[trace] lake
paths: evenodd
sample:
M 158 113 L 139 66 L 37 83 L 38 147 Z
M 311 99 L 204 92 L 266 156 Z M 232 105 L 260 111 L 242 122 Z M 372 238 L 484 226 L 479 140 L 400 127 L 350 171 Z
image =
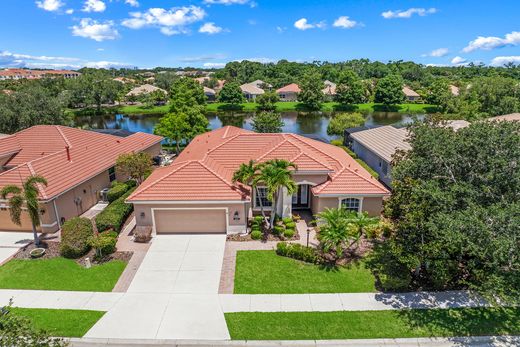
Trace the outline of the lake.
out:
M 92 116 L 80 116 L 75 119 L 76 126 L 80 126 L 85 128 L 102 129 L 122 129 L 134 132 L 143 132 L 152 133 L 155 125 L 161 117 L 160 115 L 127 115 L 118 114 L 114 115 Z M 295 112 L 281 112 L 282 118 L 285 124 L 283 128 L 284 132 L 306 135 L 326 141 L 330 141 L 333 137 L 327 135 L 327 129 L 330 119 L 334 114 L 334 112 L 323 112 L 313 113 Z M 365 114 L 366 120 L 364 124 L 368 126 L 385 125 L 390 125 L 403 126 L 410 123 L 416 118 L 422 119 L 424 115 L 416 115 L 393 112 L 374 112 Z M 207 115 L 212 130 L 227 125 L 232 125 L 251 130 L 251 118 L 254 113 L 212 113 Z

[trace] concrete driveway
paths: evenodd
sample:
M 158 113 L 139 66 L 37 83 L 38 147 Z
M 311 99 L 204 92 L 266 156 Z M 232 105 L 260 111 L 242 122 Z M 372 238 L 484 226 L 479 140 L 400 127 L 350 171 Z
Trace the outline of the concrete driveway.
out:
M 218 290 L 226 237 L 225 235 L 161 235 L 154 238 L 151 246 L 127 291 L 114 307 L 87 333 L 85 337 L 100 338 L 174 339 L 223 340 L 230 338 L 222 309 L 219 301 Z
M 22 232 L 0 232 L 0 266 L 8 261 L 17 253 L 19 249 L 32 242 L 33 241 L 33 237 L 32 233 Z

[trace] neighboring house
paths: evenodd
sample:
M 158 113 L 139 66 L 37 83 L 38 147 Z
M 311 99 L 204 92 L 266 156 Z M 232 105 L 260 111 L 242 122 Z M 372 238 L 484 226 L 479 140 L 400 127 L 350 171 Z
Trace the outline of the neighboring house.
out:
M 12 184 L 20 186 L 31 175 L 42 175 L 48 182 L 48 186 L 39 186 L 40 196 L 41 232 L 48 233 L 57 231 L 65 220 L 81 215 L 100 200 L 100 192 L 116 179 L 115 164 L 117 158 L 120 154 L 134 152 L 146 152 L 153 156 L 160 153 L 162 137 L 143 133 L 135 133 L 125 138 L 62 126 L 39 125 L 21 131 L 9 136 L 0 138 L 0 188 Z M 0 201 L 0 231 L 28 231 L 32 228 L 28 215 L 23 213 L 21 227 L 13 223 L 10 218 L 7 201 Z
M 254 81 L 248 84 L 250 84 L 255 86 L 258 88 L 265 90 L 271 90 L 273 86 L 272 85 L 261 80 L 256 80 Z
M 144 95 L 149 94 L 158 90 L 162 92 L 166 95 L 168 93 L 165 90 L 149 84 L 145 84 L 134 88 L 127 93 L 126 95 L 127 97 L 132 96 L 140 96 Z
M 213 88 L 215 91 L 218 91 L 222 89 L 226 81 L 224 80 L 216 80 L 218 81 L 217 85 Z M 199 84 L 204 85 L 205 82 L 210 80 L 210 77 L 197 77 L 199 78 L 194 78 Z
M 301 90 L 297 84 L 293 83 L 288 85 L 287 85 L 277 90 L 276 92 L 279 96 L 281 101 L 297 101 L 298 97 L 298 95 L 301 91 Z
M 336 84 L 330 81 L 327 80 L 324 82 L 325 88 L 322 90 L 327 100 L 332 100 L 336 94 L 336 90 L 337 86 Z
M 82 74 L 76 71 L 66 70 L 41 70 L 19 69 L 5 69 L 0 71 L 0 80 L 8 80 L 31 79 L 40 79 L 45 77 L 49 78 L 56 77 L 62 77 L 66 79 L 78 78 Z
M 449 86 L 451 94 L 454 96 L 459 96 L 460 92 L 460 88 L 454 85 L 451 85 Z
M 240 86 L 240 88 L 244 96 L 248 101 L 252 101 L 256 100 L 256 97 L 265 93 L 266 92 L 262 89 L 253 84 L 244 84 Z
M 388 125 L 360 131 L 352 131 L 346 136 L 345 143 L 348 143 L 353 152 L 369 166 L 379 174 L 379 179 L 389 187 L 391 187 L 392 174 L 391 176 L 392 167 L 391 163 L 394 155 L 397 150 L 410 150 L 411 147 L 407 140 L 409 131 L 405 128 L 398 128 Z M 469 125 L 469 122 L 462 120 L 446 121 L 446 125 L 452 128 L 456 131 Z
M 503 115 L 490 118 L 489 119 L 489 120 L 494 121 L 520 121 L 520 113 L 513 113 L 511 114 Z
M 414 102 L 420 100 L 420 95 L 413 90 L 407 86 L 403 86 L 402 90 L 405 95 L 407 101 Z
M 216 91 L 210 88 L 203 86 L 204 93 L 206 96 L 208 101 L 215 101 L 216 99 Z
M 136 80 L 134 79 L 123 77 L 115 77 L 117 78 L 113 78 L 113 80 L 119 82 L 123 84 L 135 84 L 136 82 Z
M 258 196 L 247 187 L 231 181 L 233 174 L 241 164 L 253 159 L 259 162 L 275 159 L 286 159 L 298 165 L 293 177 L 299 188 L 294 195 L 282 194 L 276 209 L 278 216 L 289 216 L 295 210 L 306 210 L 314 214 L 329 208 L 344 207 L 353 211 L 366 211 L 374 217 L 381 213 L 383 198 L 389 195 L 389 191 L 341 148 L 294 134 L 284 133 L 257 133 L 231 126 L 222 128 L 197 136 L 170 166 L 156 169 L 126 201 L 134 204 L 137 226 L 152 226 L 154 233 L 234 233 L 245 232 L 250 214 L 260 214 L 260 200 L 268 213 L 271 208 L 265 187 L 260 185 Z

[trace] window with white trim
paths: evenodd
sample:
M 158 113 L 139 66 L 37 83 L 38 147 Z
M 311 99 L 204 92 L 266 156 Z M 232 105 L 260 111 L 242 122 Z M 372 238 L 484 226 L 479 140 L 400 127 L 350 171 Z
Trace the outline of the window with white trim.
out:
M 360 210 L 360 199 L 354 198 L 347 198 L 342 200 L 341 201 L 341 206 L 347 210 L 355 212 L 359 212 Z
M 267 188 L 265 187 L 258 187 L 256 192 L 259 194 L 255 194 L 255 207 L 260 207 L 260 199 L 263 207 L 269 207 L 271 206 L 271 202 L 267 197 Z

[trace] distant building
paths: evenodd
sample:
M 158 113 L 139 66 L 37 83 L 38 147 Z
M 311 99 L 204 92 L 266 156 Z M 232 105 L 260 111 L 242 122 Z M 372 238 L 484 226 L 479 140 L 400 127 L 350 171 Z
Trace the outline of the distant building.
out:
M 451 85 L 449 86 L 451 94 L 454 96 L 459 96 L 460 92 L 460 91 L 459 87 L 458 87 L 454 85 Z
M 147 84 L 140 86 L 136 87 L 129 91 L 126 95 L 127 97 L 132 96 L 139 96 L 152 93 L 152 92 L 159 91 L 157 90 L 162 91 L 166 96 L 167 92 L 165 90 L 149 84 Z
M 494 121 L 520 121 L 520 113 L 513 113 L 511 114 L 503 115 L 490 118 L 489 119 L 489 120 Z
M 413 90 L 407 86 L 404 86 L 402 89 L 403 93 L 405 94 L 406 100 L 412 102 L 420 100 L 420 95 Z
M 336 84 L 330 81 L 326 80 L 324 83 L 325 86 L 323 90 L 322 91 L 325 96 L 328 100 L 332 100 L 336 94 L 336 90 L 337 86 Z
M 70 70 L 41 70 L 19 69 L 5 69 L 0 71 L 0 80 L 8 80 L 31 79 L 38 79 L 45 78 L 62 77 L 68 79 L 76 78 L 82 75 L 79 72 Z
M 256 80 L 254 81 L 248 84 L 250 84 L 256 86 L 256 87 L 264 90 L 264 92 L 267 88 L 267 90 L 271 90 L 273 86 L 272 85 L 261 80 Z
M 209 101 L 215 101 L 216 97 L 216 91 L 210 88 L 204 86 L 203 89 L 204 89 L 204 93 Z
M 281 101 L 297 101 L 298 99 L 298 95 L 301 91 L 300 87 L 297 84 L 294 83 L 287 85 L 277 90 L 276 92 L 279 96 Z
M 113 78 L 113 80 L 124 84 L 132 84 L 136 83 L 136 80 L 130 78 L 122 77 L 115 77 L 117 78 Z
M 217 80 L 217 85 L 212 88 L 213 89 L 216 91 L 218 91 L 222 89 L 226 81 L 224 80 Z M 210 80 L 210 77 L 197 77 L 199 78 L 194 78 L 199 84 L 204 85 L 204 83 Z
M 244 96 L 248 101 L 252 101 L 256 100 L 256 97 L 265 93 L 266 92 L 262 89 L 251 83 L 247 83 L 249 84 L 244 84 L 240 86 L 240 88 Z

